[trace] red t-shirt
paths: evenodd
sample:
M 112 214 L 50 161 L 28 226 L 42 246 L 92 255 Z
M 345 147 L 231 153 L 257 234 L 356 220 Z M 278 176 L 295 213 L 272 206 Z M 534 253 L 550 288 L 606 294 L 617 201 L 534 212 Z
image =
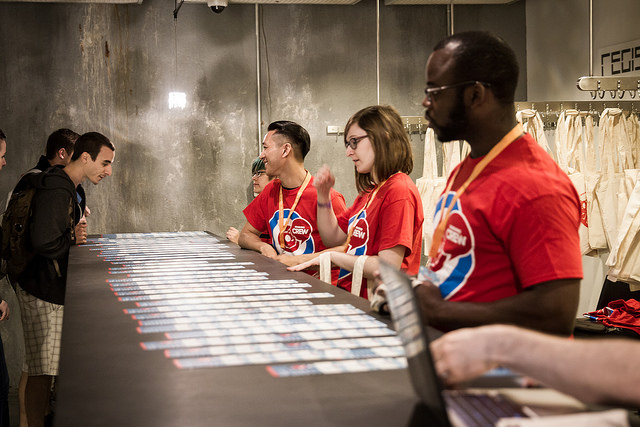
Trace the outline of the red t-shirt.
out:
M 578 230 L 580 218 L 580 201 L 575 189 L 568 177 L 528 133 L 505 148 L 468 187 L 453 208 L 436 257 L 429 266 L 439 279 L 437 284 L 444 298 L 453 301 L 487 302 L 501 299 L 521 293 L 525 288 L 544 282 L 561 279 L 582 278 L 582 262 Z M 434 217 L 434 228 L 440 220 L 444 198 L 449 206 L 455 192 L 469 176 L 474 167 L 482 158 L 467 158 L 458 167 L 460 171 L 450 191 L 439 198 Z
M 420 196 L 416 186 L 409 176 L 403 173 L 397 173 L 387 180 L 377 193 L 367 208 L 360 213 L 361 209 L 365 206 L 372 192 L 358 195 L 355 200 L 353 205 L 337 218 L 339 227 L 348 235 L 348 229 L 358 215 L 356 224 L 346 252 L 355 255 L 377 255 L 380 251 L 400 245 L 406 248 L 401 268 L 411 275 L 417 274 L 420 264 L 422 241 L 423 208 Z M 337 286 L 351 292 L 352 273 L 341 269 Z M 368 298 L 366 279 L 363 278 L 360 294 L 363 298 Z
M 327 249 L 320 237 L 317 227 L 317 190 L 313 187 L 313 176 L 304 191 L 294 211 L 290 213 L 290 208 L 293 204 L 299 189 L 283 189 L 284 218 L 290 218 L 286 224 L 285 241 L 285 248 L 281 247 L 279 239 L 279 201 L 280 179 L 273 179 L 254 200 L 245 208 L 243 212 L 248 222 L 259 231 L 268 233 L 271 237 L 271 243 L 279 254 L 297 255 L 314 253 Z M 344 197 L 332 188 L 331 193 L 331 201 L 334 212 L 339 216 L 346 208 Z

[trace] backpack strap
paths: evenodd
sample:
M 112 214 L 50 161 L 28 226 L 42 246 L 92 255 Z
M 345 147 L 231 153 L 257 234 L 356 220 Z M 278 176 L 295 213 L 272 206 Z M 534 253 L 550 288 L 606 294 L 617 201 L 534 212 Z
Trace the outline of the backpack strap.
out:
M 23 175 L 30 174 L 35 174 L 43 172 L 41 169 L 35 168 L 33 168 L 24 173 Z
M 78 205 L 77 200 L 77 191 L 72 191 L 66 186 L 46 186 L 44 182 L 45 179 L 53 168 L 51 168 L 39 174 L 37 180 L 35 184 L 37 190 L 43 189 L 48 190 L 64 189 L 69 193 L 70 197 L 70 201 L 68 210 L 68 214 L 70 219 L 71 240 L 75 243 L 75 217 L 74 213 L 75 205 Z
M 21 176 L 21 180 L 25 175 L 29 175 L 38 174 L 42 172 L 43 171 L 37 168 L 32 168 L 26 172 Z M 6 203 L 4 209 L 6 211 L 13 193 L 16 189 L 14 188 L 10 191 L 9 191 L 7 196 Z

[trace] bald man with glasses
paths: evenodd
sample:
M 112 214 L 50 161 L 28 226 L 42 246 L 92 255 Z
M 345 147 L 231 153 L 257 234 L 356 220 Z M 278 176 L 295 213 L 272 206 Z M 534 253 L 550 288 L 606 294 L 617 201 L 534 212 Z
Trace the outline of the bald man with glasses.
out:
M 571 334 L 575 320 L 582 269 L 578 230 L 580 222 L 580 200 L 569 178 L 516 120 L 514 98 L 519 71 L 515 53 L 501 38 L 486 32 L 462 32 L 451 36 L 436 45 L 426 64 L 425 116 L 441 143 L 466 139 L 471 148 L 470 154 L 451 174 L 436 207 L 433 242 L 429 250 L 429 277 L 416 290 L 421 303 L 426 323 L 445 331 L 465 327 L 493 323 L 506 323 L 558 334 Z

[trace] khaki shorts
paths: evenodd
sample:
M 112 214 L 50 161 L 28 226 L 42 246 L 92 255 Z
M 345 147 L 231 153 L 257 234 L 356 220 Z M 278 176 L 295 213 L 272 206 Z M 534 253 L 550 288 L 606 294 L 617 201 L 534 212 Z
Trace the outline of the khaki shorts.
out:
M 18 285 L 16 289 L 16 293 L 20 307 L 25 341 L 25 365 L 22 369 L 32 376 L 45 375 L 58 376 L 61 336 L 64 306 L 51 303 L 39 299 L 25 291 Z

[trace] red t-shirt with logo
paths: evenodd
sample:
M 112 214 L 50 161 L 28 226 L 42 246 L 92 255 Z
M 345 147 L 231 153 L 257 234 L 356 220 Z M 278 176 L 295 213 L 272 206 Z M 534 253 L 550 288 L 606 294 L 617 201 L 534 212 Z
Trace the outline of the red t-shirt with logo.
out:
M 312 177 L 293 212 L 289 210 L 295 201 L 299 188 L 291 189 L 283 188 L 284 219 L 289 218 L 285 226 L 284 247 L 281 247 L 279 239 L 279 203 L 280 179 L 273 179 L 263 190 L 243 211 L 248 222 L 259 231 L 270 235 L 272 245 L 279 254 L 299 255 L 317 252 L 327 249 L 320 237 L 317 227 L 317 192 L 314 186 Z M 346 208 L 344 197 L 332 188 L 331 193 L 331 201 L 334 212 L 339 216 Z
M 355 255 L 377 255 L 380 251 L 400 245 L 406 248 L 401 268 L 411 275 L 417 274 L 420 264 L 422 241 L 423 208 L 420 196 L 416 186 L 409 176 L 403 173 L 397 173 L 388 179 L 376 194 L 374 198 L 366 209 L 359 213 L 366 204 L 372 192 L 361 194 L 356 197 L 354 204 L 341 215 L 337 217 L 340 228 L 348 234 L 349 225 L 355 220 L 356 224 L 346 252 Z M 351 292 L 351 271 L 341 270 L 337 286 Z M 360 294 L 363 298 L 368 298 L 366 279 L 363 278 Z
M 580 218 L 580 200 L 569 178 L 528 133 L 505 148 L 468 187 L 453 207 L 437 256 L 429 266 L 439 279 L 437 284 L 444 299 L 455 301 L 489 302 L 516 295 L 528 287 L 552 280 L 582 278 L 582 262 L 578 230 Z M 462 185 L 482 158 L 467 158 L 458 166 L 460 170 L 449 192 L 441 196 L 437 204 L 434 219 L 434 228 L 440 219 L 444 199 L 448 208 L 456 190 Z

